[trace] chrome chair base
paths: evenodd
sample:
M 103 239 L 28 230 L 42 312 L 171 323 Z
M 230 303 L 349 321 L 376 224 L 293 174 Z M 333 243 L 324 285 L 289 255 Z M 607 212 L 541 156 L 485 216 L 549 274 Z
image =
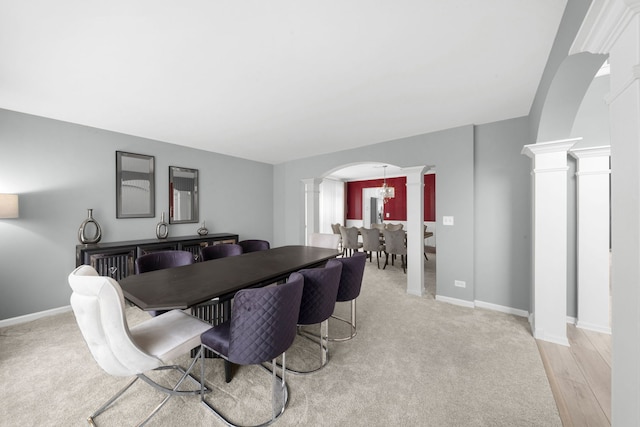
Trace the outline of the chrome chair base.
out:
M 276 358 L 271 361 L 272 369 L 268 369 L 262 365 L 259 365 L 272 374 L 272 415 L 270 419 L 260 424 L 248 427 L 263 427 L 271 424 L 279 418 L 284 412 L 288 404 L 289 395 L 285 377 L 286 368 L 283 369 L 282 376 L 278 376 L 276 372 Z M 226 425 L 230 427 L 245 427 L 237 424 L 224 416 L 209 402 L 205 398 L 204 393 L 201 393 L 201 403 L 206 407 L 219 419 Z M 202 388 L 205 384 L 204 365 L 204 358 L 202 358 L 201 368 Z M 286 366 L 286 354 L 282 353 L 283 366 Z M 203 347 L 207 348 L 204 344 Z
M 346 341 L 352 339 L 357 335 L 356 324 L 356 299 L 352 299 L 350 307 L 350 320 L 342 318 L 338 316 L 333 315 L 330 317 L 345 323 L 349 325 L 351 330 L 350 335 L 346 337 L 335 337 L 333 338 L 329 337 L 327 341 L 336 342 L 341 342 Z
M 156 368 L 155 371 L 174 369 L 182 373 L 181 377 L 173 388 L 168 388 L 157 383 L 144 374 L 138 374 L 133 379 L 97 410 L 87 418 L 89 425 L 96 427 L 95 418 L 104 412 L 120 397 L 139 379 L 144 381 L 155 389 L 167 394 L 167 395 L 153 410 L 147 417 L 137 424 L 137 426 L 144 426 L 167 402 L 173 395 L 185 396 L 190 395 L 199 395 L 211 391 L 207 388 L 202 386 L 202 382 L 190 374 L 201 354 L 201 349 L 194 358 L 189 366 L 186 370 L 178 365 L 169 365 Z M 187 377 L 196 383 L 201 387 L 194 390 L 177 390 Z
M 282 365 L 276 362 L 276 366 L 282 370 L 295 375 L 304 375 L 313 373 L 318 371 L 325 367 L 329 361 L 328 338 L 328 320 L 324 320 L 320 325 L 320 336 L 311 333 L 302 329 L 298 325 L 298 335 L 311 341 L 319 345 L 321 354 L 320 359 L 320 366 L 309 370 L 298 370 L 290 368 L 286 368 Z M 270 371 L 270 369 L 263 366 L 266 369 Z

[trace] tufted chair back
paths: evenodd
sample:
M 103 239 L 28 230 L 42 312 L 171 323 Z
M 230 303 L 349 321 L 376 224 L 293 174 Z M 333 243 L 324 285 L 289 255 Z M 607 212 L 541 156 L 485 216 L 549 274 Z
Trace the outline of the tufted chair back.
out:
M 364 272 L 366 258 L 366 254 L 363 252 L 359 252 L 350 257 L 346 257 L 335 259 L 342 264 L 342 268 L 339 287 L 336 299 L 339 302 L 350 301 L 358 297 L 360 293 Z
M 298 273 L 292 273 L 286 284 L 243 290 L 235 293 L 233 309 L 231 315 L 228 353 L 229 361 L 240 365 L 257 364 L 272 360 L 287 350 L 294 341 L 296 334 L 296 325 L 299 313 L 303 287 L 303 276 Z
M 187 251 L 171 250 L 166 251 L 160 251 L 147 253 L 135 259 L 135 270 L 136 274 L 168 268 L 176 267 L 193 264 L 194 262 L 193 254 Z
M 218 244 L 216 245 L 211 245 L 201 249 L 203 261 L 222 258 L 230 256 L 235 256 L 240 255 L 244 252 L 241 246 L 237 244 Z
M 298 320 L 298 325 L 310 325 L 320 323 L 328 319 L 334 311 L 342 268 L 342 264 L 337 259 L 330 259 L 323 268 L 303 269 L 298 272 L 304 277 L 304 289 L 302 297 L 300 312 Z
M 339 234 L 317 233 L 311 233 L 309 236 L 309 246 L 319 247 L 333 249 L 338 250 L 341 236 Z
M 270 243 L 265 240 L 261 240 L 252 239 L 248 240 L 244 240 L 237 243 L 242 247 L 244 253 L 266 250 L 270 249 Z
M 84 265 L 77 268 L 68 276 L 69 284 L 73 291 L 70 301 L 76 320 L 84 339 L 97 363 L 108 373 L 115 376 L 130 376 L 162 366 L 161 360 L 143 351 L 132 341 L 124 313 L 124 298 L 119 284 L 112 278 L 100 276 L 93 267 Z

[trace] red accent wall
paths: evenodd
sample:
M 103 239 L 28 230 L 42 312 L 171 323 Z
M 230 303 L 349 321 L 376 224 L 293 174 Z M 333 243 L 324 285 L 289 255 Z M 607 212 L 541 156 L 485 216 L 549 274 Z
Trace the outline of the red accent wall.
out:
M 425 174 L 424 177 L 424 221 L 428 221 L 435 222 L 436 220 L 435 210 L 436 206 L 435 188 L 435 182 L 436 174 Z
M 353 181 L 347 182 L 346 188 L 346 218 L 349 220 L 362 220 L 362 190 L 365 188 L 374 188 L 381 187 L 383 183 L 383 179 L 374 179 L 376 180 Z M 395 188 L 395 197 L 389 200 L 384 206 L 384 221 L 406 221 L 406 177 L 398 177 L 394 178 L 387 178 L 387 185 Z M 425 221 L 435 221 L 435 174 L 429 174 L 424 176 L 425 181 L 424 208 Z

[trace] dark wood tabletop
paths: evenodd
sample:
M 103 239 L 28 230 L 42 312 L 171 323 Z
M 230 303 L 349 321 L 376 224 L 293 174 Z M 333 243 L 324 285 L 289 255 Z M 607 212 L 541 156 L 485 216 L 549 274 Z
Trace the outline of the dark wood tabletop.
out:
M 236 256 L 195 263 L 191 265 L 154 271 L 126 277 L 119 282 L 123 291 L 125 298 L 144 310 L 185 309 L 217 297 L 231 296 L 240 289 L 269 284 L 288 277 L 290 273 L 306 268 L 321 266 L 328 260 L 340 254 L 337 250 L 305 246 L 284 246 L 267 250 L 248 253 Z

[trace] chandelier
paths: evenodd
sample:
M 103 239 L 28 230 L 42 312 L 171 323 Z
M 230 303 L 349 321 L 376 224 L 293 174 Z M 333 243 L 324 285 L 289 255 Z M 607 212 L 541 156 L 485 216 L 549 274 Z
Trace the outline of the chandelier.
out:
M 384 171 L 384 179 L 382 187 L 380 189 L 380 196 L 383 200 L 383 203 L 386 204 L 389 200 L 390 199 L 395 197 L 395 191 L 394 187 L 389 187 L 386 182 L 386 169 L 387 165 L 383 165 Z

